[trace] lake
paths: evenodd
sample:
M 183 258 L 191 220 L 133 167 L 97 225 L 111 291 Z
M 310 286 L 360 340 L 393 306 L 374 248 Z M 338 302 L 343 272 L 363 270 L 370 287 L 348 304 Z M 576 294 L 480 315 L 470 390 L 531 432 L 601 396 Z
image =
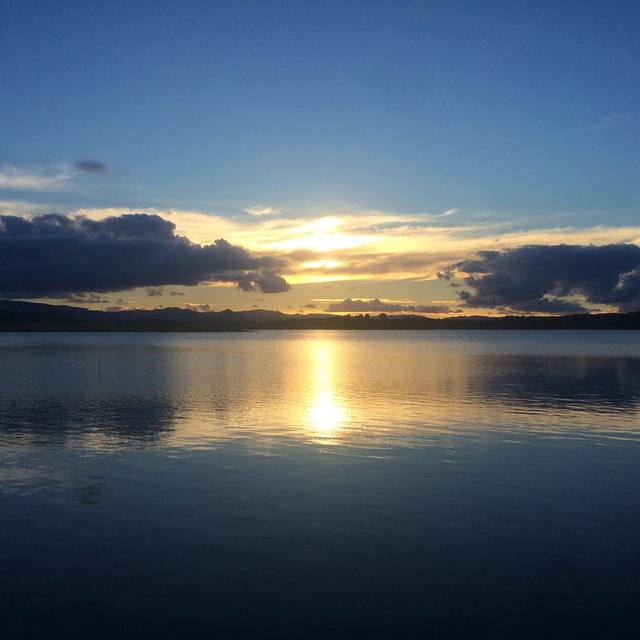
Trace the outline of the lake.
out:
M 265 332 L 224 334 L 0 334 L 0 634 L 2 638 L 317 637 L 523 638 L 580 637 L 635 638 L 640 582 L 640 332 Z

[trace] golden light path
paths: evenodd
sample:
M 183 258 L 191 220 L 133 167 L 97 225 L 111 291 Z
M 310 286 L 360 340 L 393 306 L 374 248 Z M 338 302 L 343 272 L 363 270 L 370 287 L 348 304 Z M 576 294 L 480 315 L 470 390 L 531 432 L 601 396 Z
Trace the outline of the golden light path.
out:
M 229 443 L 242 444 L 250 453 L 269 454 L 289 442 L 312 444 L 329 451 L 367 451 L 366 455 L 388 455 L 383 451 L 447 440 L 452 448 L 458 436 L 520 438 L 524 433 L 576 438 L 592 434 L 620 440 L 638 438 L 639 413 L 637 396 L 623 384 L 631 366 L 626 361 L 606 358 L 606 363 L 590 343 L 594 356 L 585 356 L 571 344 L 564 350 L 543 349 L 535 372 L 521 372 L 510 341 L 497 350 L 494 342 L 453 341 L 431 334 L 413 338 L 398 336 L 351 336 L 346 332 L 308 332 L 295 335 L 278 334 L 266 335 L 165 336 L 154 338 L 159 357 L 149 364 L 150 379 L 134 384 L 166 394 L 170 401 L 153 400 L 150 421 L 160 417 L 158 428 L 151 426 L 132 437 L 148 437 L 151 444 L 172 449 L 177 456 L 181 450 L 217 448 Z M 95 449 L 113 450 L 132 436 L 115 427 L 120 415 L 107 397 L 95 401 L 105 416 L 98 425 L 70 437 L 69 442 Z M 588 385 L 589 394 L 567 403 L 561 393 L 553 393 L 554 381 L 561 379 L 572 385 Z M 101 381 L 91 378 L 86 387 L 96 393 L 107 384 L 118 384 L 118 368 L 104 364 Z M 612 405 L 599 379 L 614 384 L 628 404 Z
M 313 436 L 322 442 L 327 443 L 333 440 L 340 429 L 347 421 L 347 411 L 336 390 L 337 382 L 335 342 L 328 341 L 326 342 L 313 342 L 309 345 L 311 350 L 310 357 L 314 374 L 311 406 L 308 416 L 309 425 Z

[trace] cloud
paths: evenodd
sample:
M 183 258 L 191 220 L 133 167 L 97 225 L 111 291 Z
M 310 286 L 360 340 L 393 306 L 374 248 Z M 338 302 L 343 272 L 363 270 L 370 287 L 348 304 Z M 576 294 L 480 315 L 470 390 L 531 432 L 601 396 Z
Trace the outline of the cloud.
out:
M 51 175 L 34 171 L 25 170 L 10 166 L 4 166 L 0 171 L 0 189 L 7 190 L 51 192 L 64 190 L 68 186 L 71 175 L 65 171 L 60 171 Z
M 187 303 L 186 307 L 187 309 L 201 313 L 210 312 L 212 309 L 210 305 L 206 303 Z
M 149 297 L 159 297 L 163 296 L 164 292 L 163 292 L 162 288 L 156 287 L 148 287 L 146 290 L 146 295 Z
M 377 298 L 370 300 L 364 300 L 347 298 L 341 301 L 331 303 L 324 309 L 328 312 L 406 312 L 429 313 L 445 313 L 450 311 L 449 307 L 442 305 L 421 305 L 405 304 L 385 302 Z
M 565 213 L 550 216 L 550 221 L 563 222 L 561 227 L 539 227 L 529 229 L 513 224 L 506 212 L 457 211 L 455 215 L 420 213 L 401 213 L 361 210 L 322 211 L 315 220 L 308 215 L 295 214 L 251 216 L 247 215 L 224 216 L 195 210 L 161 209 L 148 208 L 140 211 L 127 209 L 83 209 L 73 212 L 97 220 L 116 215 L 141 212 L 160 216 L 176 224 L 176 232 L 206 246 L 219 237 L 230 238 L 252 252 L 276 256 L 287 263 L 277 273 L 286 272 L 289 284 L 324 283 L 332 281 L 434 279 L 437 272 L 479 250 L 492 250 L 536 244 L 581 244 L 640 243 L 640 226 L 613 227 L 599 226 L 582 226 L 578 228 L 567 226 Z
M 253 216 L 270 216 L 282 213 L 280 209 L 269 206 L 258 206 L 254 207 L 248 208 L 245 211 Z
M 574 132 L 578 134 L 599 131 L 623 126 L 629 123 L 630 119 L 630 114 L 613 114 L 605 117 L 598 121 L 584 127 L 575 129 Z
M 66 296 L 63 298 L 67 301 L 75 303 L 92 304 L 102 304 L 110 302 L 105 298 L 94 292 L 80 292 L 76 293 L 73 293 Z
M 544 297 L 538 299 L 512 304 L 511 309 L 517 311 L 536 313 L 564 314 L 571 313 L 581 313 L 588 312 L 588 309 L 579 303 L 559 298 L 548 298 Z
M 22 200 L 0 200 L 0 214 L 9 215 L 17 215 L 24 216 L 33 214 L 50 212 L 53 209 L 51 205 L 42 203 L 38 203 Z
M 290 290 L 288 283 L 275 272 L 283 265 L 277 257 L 259 255 L 220 239 L 209 245 L 194 244 L 184 237 L 176 235 L 174 224 L 156 215 L 131 214 L 97 220 L 53 214 L 47 214 L 24 218 L 13 216 L 0 216 L 0 296 L 12 298 L 65 297 L 75 293 L 122 291 L 138 287 L 154 288 L 169 285 L 195 285 L 208 282 L 234 283 L 244 291 L 258 289 L 267 294 Z
M 469 307 L 510 308 L 514 310 L 566 313 L 587 310 L 572 297 L 581 296 L 587 303 L 614 305 L 621 311 L 640 306 L 640 247 L 634 244 L 611 244 L 602 246 L 582 245 L 533 245 L 500 251 L 480 251 L 475 258 L 455 263 L 439 275 L 447 280 L 462 275 L 464 283 L 471 291 L 463 291 L 458 295 Z
M 81 159 L 70 165 L 62 165 L 50 167 L 39 167 L 23 168 L 7 165 L 0 167 L 0 190 L 6 190 L 40 192 L 57 192 L 66 190 L 72 187 L 73 179 L 79 172 L 90 173 L 101 173 L 107 170 L 106 165 L 98 161 L 90 159 Z
M 238 281 L 238 285 L 245 291 L 253 291 L 257 288 L 265 293 L 276 293 L 288 291 L 290 288 L 284 278 L 269 270 L 264 270 L 259 273 L 247 274 L 247 279 L 244 281 Z
M 107 167 L 104 163 L 94 160 L 85 158 L 77 161 L 73 165 L 75 168 L 85 172 L 92 173 L 101 173 L 106 171 Z

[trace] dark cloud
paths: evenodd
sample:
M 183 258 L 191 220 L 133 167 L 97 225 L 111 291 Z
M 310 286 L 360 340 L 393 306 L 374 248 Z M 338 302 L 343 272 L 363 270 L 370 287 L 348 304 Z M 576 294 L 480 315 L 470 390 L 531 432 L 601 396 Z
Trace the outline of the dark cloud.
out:
M 305 304 L 304 307 L 310 309 L 316 309 L 317 307 L 317 305 L 312 303 L 307 303 L 309 304 Z
M 640 306 L 640 247 L 633 244 L 613 244 L 604 246 L 578 245 L 533 245 L 502 251 L 481 251 L 475 258 L 458 262 L 439 274 L 441 278 L 450 279 L 460 272 L 464 277 L 464 283 L 472 291 L 463 291 L 458 295 L 468 306 L 504 308 L 530 312 L 567 313 L 587 311 L 582 305 L 566 297 L 581 296 L 589 303 L 615 305 L 622 311 Z
M 347 298 L 341 301 L 332 303 L 326 307 L 326 311 L 331 312 L 400 312 L 404 311 L 408 312 L 427 313 L 444 313 L 449 311 L 448 306 L 436 305 L 410 305 L 384 302 L 377 298 L 370 300 L 362 300 Z
M 568 313 L 583 313 L 589 311 L 582 304 L 572 301 L 559 298 L 540 298 L 510 305 L 511 310 L 535 313 L 565 314 Z
M 91 173 L 101 173 L 107 171 L 107 166 L 103 163 L 95 160 L 89 159 L 81 159 L 76 161 L 73 166 L 79 170 Z
M 162 289 L 157 287 L 148 287 L 146 290 L 146 295 L 150 297 L 159 297 L 164 295 L 164 293 Z
M 291 288 L 284 278 L 271 271 L 265 270 L 259 273 L 247 274 L 246 280 L 238 280 L 238 286 L 244 291 L 254 291 L 256 288 L 265 293 L 277 293 L 287 291 Z
M 169 292 L 170 297 L 171 296 L 183 296 L 185 295 L 184 292 L 173 290 Z
M 175 225 L 156 215 L 133 214 L 107 218 L 99 221 L 47 213 L 27 219 L 8 215 L 0 216 L 0 296 L 10 298 L 65 297 L 76 293 L 121 291 L 139 287 L 155 288 L 170 285 L 190 286 L 208 282 L 231 282 L 246 291 L 258 289 L 267 294 L 290 290 L 290 286 L 276 272 L 283 265 L 277 258 L 257 255 L 221 239 L 210 245 L 199 245 L 175 234 Z

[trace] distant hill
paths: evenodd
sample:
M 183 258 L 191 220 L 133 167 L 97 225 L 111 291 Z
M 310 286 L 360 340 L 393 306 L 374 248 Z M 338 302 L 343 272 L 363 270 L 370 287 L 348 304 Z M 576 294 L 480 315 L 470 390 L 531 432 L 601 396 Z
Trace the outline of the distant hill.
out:
M 573 329 L 584 330 L 613 329 L 640 330 L 640 312 L 621 314 L 585 314 L 545 317 L 523 316 L 489 317 L 474 316 L 437 319 L 411 315 L 347 316 L 336 316 L 325 314 L 298 315 L 267 310 L 199 312 L 181 308 L 169 308 L 154 310 L 99 311 L 70 306 L 0 300 L 0 331 L 184 331 L 188 332 L 235 331 L 259 329 L 351 329 L 356 330 L 397 329 L 430 330 L 436 329 L 515 330 Z

